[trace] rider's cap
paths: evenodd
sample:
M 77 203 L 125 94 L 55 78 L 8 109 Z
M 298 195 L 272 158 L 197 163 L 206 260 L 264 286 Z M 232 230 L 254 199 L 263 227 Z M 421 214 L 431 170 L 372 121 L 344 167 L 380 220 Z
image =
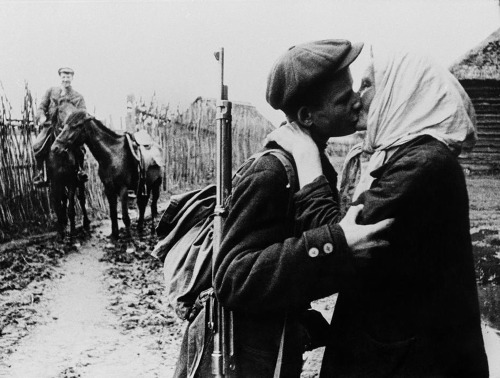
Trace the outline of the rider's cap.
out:
M 68 67 L 61 67 L 63 68 L 59 68 L 58 73 L 59 75 L 64 74 L 62 73 L 74 75 L 74 70 Z
M 356 59 L 363 47 L 363 43 L 352 43 L 346 40 L 334 39 L 310 42 L 290 47 L 275 63 L 268 77 L 266 95 L 266 100 L 273 108 L 284 110 L 288 108 L 307 89 L 313 84 L 322 79 L 346 67 Z

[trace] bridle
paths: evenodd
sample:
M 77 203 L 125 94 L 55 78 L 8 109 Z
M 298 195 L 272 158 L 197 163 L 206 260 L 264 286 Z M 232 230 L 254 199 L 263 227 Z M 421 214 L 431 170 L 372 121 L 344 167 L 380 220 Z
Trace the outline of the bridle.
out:
M 88 121 L 96 118 L 87 114 L 85 117 L 79 120 L 74 124 L 70 125 L 67 123 L 64 125 L 63 130 L 70 127 L 73 130 L 77 130 L 71 135 L 73 135 L 78 132 L 79 133 L 83 131 L 83 125 Z M 64 151 L 66 151 L 70 148 L 69 144 L 73 144 L 68 140 L 70 139 L 63 140 L 61 137 L 63 133 L 61 131 L 54 141 L 61 145 L 64 149 Z

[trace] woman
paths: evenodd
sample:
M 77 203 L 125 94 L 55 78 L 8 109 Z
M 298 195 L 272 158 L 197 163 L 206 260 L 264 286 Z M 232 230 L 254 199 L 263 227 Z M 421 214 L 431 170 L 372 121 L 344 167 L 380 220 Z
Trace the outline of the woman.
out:
M 464 176 L 457 157 L 462 148 L 471 148 L 476 139 L 474 110 L 464 90 L 450 73 L 427 58 L 409 53 L 376 54 L 372 54 L 371 65 L 363 79 L 360 92 L 364 115 L 360 117 L 358 129 L 367 129 L 364 145 L 350 154 L 346 169 L 360 169 L 359 157 L 362 150 L 372 155 L 362 175 L 344 172 L 343 179 L 360 177 L 354 192 L 354 204 L 363 204 L 364 208 L 357 221 L 364 224 L 391 217 L 395 222 L 389 236 L 390 246 L 382 253 L 377 249 L 368 250 L 365 259 L 356 259 L 354 277 L 350 283 L 341 288 L 334 313 L 321 371 L 322 377 L 372 377 L 385 376 L 424 377 L 488 377 L 488 367 L 480 326 L 480 318 L 469 228 L 468 198 Z M 305 142 L 311 148 L 310 137 L 292 124 L 279 129 L 267 138 L 278 143 L 294 155 L 300 177 L 301 167 L 312 167 L 317 159 L 299 152 Z M 311 192 L 309 205 L 302 206 L 314 212 L 315 194 Z M 342 188 L 349 188 L 344 181 Z

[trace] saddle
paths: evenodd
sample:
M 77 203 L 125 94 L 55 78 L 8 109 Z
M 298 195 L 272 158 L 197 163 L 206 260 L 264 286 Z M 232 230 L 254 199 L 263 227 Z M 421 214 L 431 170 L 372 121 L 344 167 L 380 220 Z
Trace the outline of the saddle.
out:
M 141 130 L 132 134 L 128 132 L 125 133 L 127 143 L 132 154 L 138 164 L 139 183 L 138 185 L 137 192 L 141 195 L 146 195 L 146 189 L 145 185 L 146 181 L 146 173 L 150 167 L 156 166 L 160 167 L 162 159 L 161 152 L 160 150 L 151 137 L 145 130 Z
M 54 141 L 56 137 L 53 125 L 49 123 L 44 125 L 40 131 L 37 137 L 32 146 L 35 157 L 43 157 L 47 156 Z

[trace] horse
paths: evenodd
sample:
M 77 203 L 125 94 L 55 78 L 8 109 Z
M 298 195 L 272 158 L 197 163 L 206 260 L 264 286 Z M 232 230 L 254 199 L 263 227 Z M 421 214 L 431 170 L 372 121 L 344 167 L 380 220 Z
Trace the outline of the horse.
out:
M 52 147 L 53 151 L 58 152 L 67 148 L 72 148 L 85 144 L 99 164 L 98 174 L 104 186 L 104 190 L 108 201 L 112 228 L 110 237 L 116 241 L 119 237 L 119 233 L 117 213 L 117 199 L 120 198 L 122 210 L 122 220 L 126 228 L 127 237 L 130 237 L 130 218 L 128 214 L 128 200 L 129 192 L 134 192 L 137 197 L 137 204 L 139 209 L 138 230 L 143 231 L 145 208 L 152 194 L 151 208 L 152 222 L 151 233 L 155 234 L 155 219 L 157 215 L 157 202 L 159 197 L 162 178 L 162 170 L 155 158 L 161 155 L 160 149 L 154 143 L 149 150 L 143 149 L 145 175 L 140 175 L 140 165 L 126 134 L 119 134 L 106 127 L 102 122 L 83 111 L 76 111 L 69 116 L 63 129 L 56 139 Z
M 83 226 L 84 230 L 89 231 L 90 227 L 90 221 L 86 209 L 85 183 L 78 179 L 77 174 L 79 168 L 74 149 L 67 150 L 65 155 L 55 153 L 51 149 L 48 153 L 47 157 L 45 161 L 50 192 L 50 200 L 56 214 L 57 220 L 57 231 L 61 240 L 65 238 L 68 218 L 69 216 L 70 230 L 70 236 L 76 235 L 75 212 L 75 195 L 77 190 L 79 191 L 77 196 L 83 216 Z M 61 104 L 53 116 L 51 122 L 53 129 L 52 131 L 53 135 L 48 138 L 47 143 L 51 143 L 57 135 L 64 122 L 63 120 L 77 109 L 70 103 Z

